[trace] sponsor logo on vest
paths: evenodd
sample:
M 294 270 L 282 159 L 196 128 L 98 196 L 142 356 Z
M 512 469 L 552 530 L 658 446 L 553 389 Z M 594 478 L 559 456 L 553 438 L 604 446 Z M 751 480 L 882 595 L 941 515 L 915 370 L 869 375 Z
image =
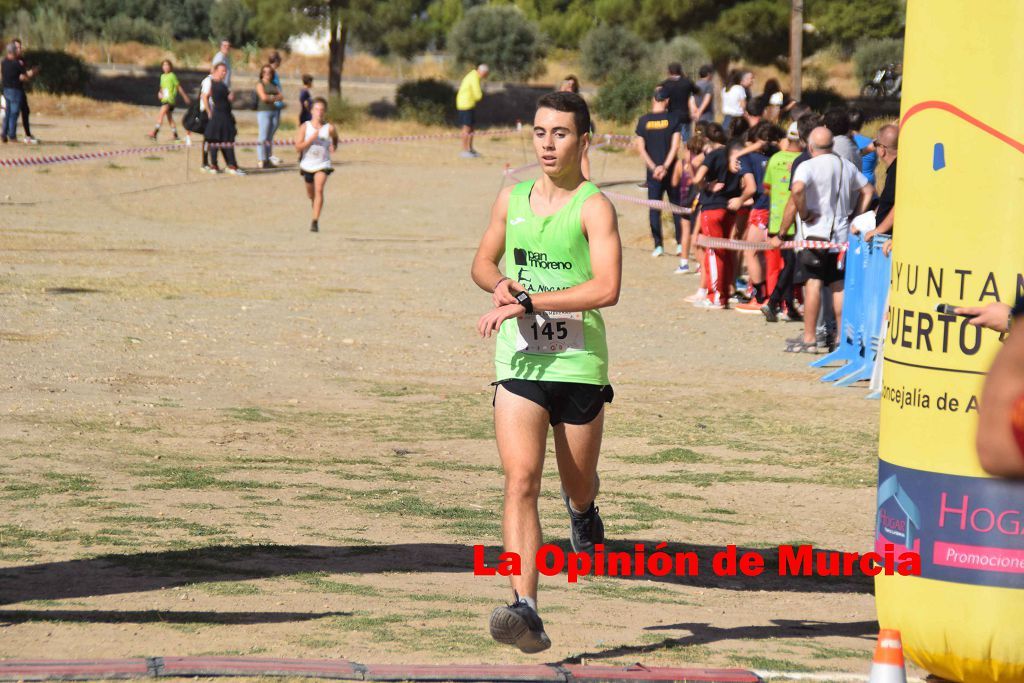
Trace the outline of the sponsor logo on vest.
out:
M 574 267 L 571 261 L 555 261 L 549 260 L 548 255 L 543 252 L 530 251 L 520 248 L 514 248 L 513 253 L 513 257 L 515 265 L 552 270 L 570 270 Z
M 525 218 L 521 217 L 516 217 L 509 220 L 509 224 L 510 226 L 514 226 L 525 222 L 526 220 Z

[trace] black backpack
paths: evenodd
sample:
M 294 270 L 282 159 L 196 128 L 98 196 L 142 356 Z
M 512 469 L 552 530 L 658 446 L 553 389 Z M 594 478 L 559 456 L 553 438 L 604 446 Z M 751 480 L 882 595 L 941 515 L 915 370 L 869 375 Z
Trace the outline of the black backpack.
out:
M 206 112 L 200 111 L 200 101 L 199 97 L 194 97 L 191 102 L 183 117 L 182 122 L 183 127 L 187 130 L 196 133 L 204 133 L 208 121 L 208 116 Z

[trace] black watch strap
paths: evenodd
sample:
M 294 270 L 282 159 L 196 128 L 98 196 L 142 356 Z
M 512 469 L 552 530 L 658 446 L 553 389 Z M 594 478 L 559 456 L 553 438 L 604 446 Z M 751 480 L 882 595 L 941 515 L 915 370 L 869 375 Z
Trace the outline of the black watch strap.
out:
M 532 301 L 528 294 L 524 291 L 517 293 L 516 298 L 517 303 L 523 306 L 527 314 L 532 314 L 534 310 L 533 307 Z

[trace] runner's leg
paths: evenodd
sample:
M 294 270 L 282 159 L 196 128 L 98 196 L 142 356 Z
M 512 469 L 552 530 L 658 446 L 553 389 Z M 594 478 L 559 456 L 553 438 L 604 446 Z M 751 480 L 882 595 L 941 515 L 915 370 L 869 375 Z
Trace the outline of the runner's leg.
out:
M 595 498 L 595 479 L 603 434 L 604 408 L 596 418 L 585 425 L 559 424 L 554 427 L 555 452 L 562 487 L 569 497 L 572 508 L 578 512 L 586 512 Z
M 521 596 L 536 600 L 537 595 L 538 573 L 536 566 L 536 555 L 541 543 L 541 534 L 538 505 L 549 420 L 549 414 L 544 408 L 530 400 L 514 394 L 499 385 L 496 392 L 494 417 L 497 444 L 505 479 L 503 523 L 503 538 L 505 551 L 517 553 L 521 559 L 522 571 L 520 575 L 510 577 L 512 588 Z
M 324 189 L 327 178 L 327 173 L 322 171 L 314 173 L 314 195 L 312 207 L 312 218 L 314 222 L 318 221 L 324 202 Z

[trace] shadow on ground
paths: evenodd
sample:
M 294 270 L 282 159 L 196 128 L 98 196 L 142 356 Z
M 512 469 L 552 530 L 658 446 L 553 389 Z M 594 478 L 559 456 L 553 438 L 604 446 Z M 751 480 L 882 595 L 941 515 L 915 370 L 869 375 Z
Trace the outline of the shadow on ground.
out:
M 872 640 L 878 632 L 878 624 L 875 620 L 842 623 L 776 619 L 770 625 L 721 628 L 705 623 L 682 623 L 646 627 L 646 631 L 689 631 L 690 635 L 665 639 L 660 642 L 642 645 L 626 645 L 595 652 L 581 653 L 563 660 L 558 664 L 578 664 L 585 660 L 615 659 L 686 647 L 704 645 L 722 641 L 730 641 L 805 638 L 820 638 L 833 636 L 854 637 Z
M 473 571 L 473 547 L 465 544 L 416 543 L 408 544 L 354 546 L 272 545 L 215 546 L 187 550 L 106 555 L 93 558 L 0 568 L 0 604 L 14 604 L 29 600 L 50 600 L 151 591 L 204 582 L 239 581 L 314 572 L 337 574 L 375 574 L 387 572 L 435 572 L 468 573 Z M 725 547 L 673 543 L 664 549 L 667 553 L 695 552 L 700 560 L 698 575 L 657 577 L 647 573 L 641 576 L 619 577 L 621 581 L 639 580 L 740 591 L 871 593 L 872 579 L 863 575 L 843 576 L 780 576 L 777 549 L 738 548 L 738 552 L 757 551 L 765 560 L 765 572 L 757 577 L 719 577 L 712 572 L 711 558 Z M 658 542 L 637 540 L 609 544 L 608 551 L 632 552 L 635 544 L 642 544 L 652 552 Z M 485 553 L 487 564 L 495 567 L 500 549 L 490 546 Z

